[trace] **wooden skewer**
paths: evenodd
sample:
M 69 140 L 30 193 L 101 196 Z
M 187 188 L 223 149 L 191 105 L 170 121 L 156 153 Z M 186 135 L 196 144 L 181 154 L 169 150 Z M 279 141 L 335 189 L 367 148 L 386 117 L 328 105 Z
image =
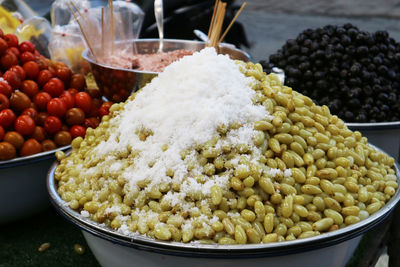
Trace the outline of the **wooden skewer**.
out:
M 228 32 L 245 6 L 246 2 L 243 3 L 238 11 L 222 35 L 221 37 L 221 34 L 223 23 L 225 17 L 226 7 L 227 4 L 223 2 L 220 0 L 216 0 L 210 25 L 208 33 L 208 40 L 206 44 L 206 46 L 211 47 L 213 47 L 217 49 L 220 42 L 222 42 Z
M 108 2 L 110 13 L 110 17 L 111 33 L 111 40 L 112 54 L 114 54 L 114 25 L 113 8 L 113 0 L 108 0 Z
M 212 16 L 209 29 L 208 33 L 207 37 L 208 35 L 208 41 L 210 38 L 212 28 L 212 26 L 214 22 L 216 11 L 218 5 L 220 0 L 216 0 L 215 3 Z
M 221 14 L 222 16 L 222 22 L 225 15 L 225 8 L 226 4 L 218 0 L 216 4 L 215 11 L 215 15 L 211 25 L 210 26 L 210 37 L 209 35 L 207 46 L 212 47 L 213 47 L 218 38 L 218 31 L 219 25 L 221 22 Z
M 74 7 L 81 18 L 84 19 L 84 15 L 83 17 L 82 14 L 79 9 L 76 5 L 73 0 L 70 0 L 70 2 L 72 5 Z
M 215 24 L 212 31 L 211 41 L 211 45 L 212 47 L 216 47 L 218 42 L 218 39 L 220 35 L 225 15 L 226 7 L 226 3 L 223 3 L 221 2 L 220 6 L 217 11 L 217 15 Z
M 218 41 L 218 43 L 221 43 L 230 29 L 237 18 L 243 9 L 246 5 L 246 2 L 244 2 L 241 6 L 237 13 L 236 13 L 234 17 L 225 31 L 221 37 Z
M 102 53 L 104 57 L 105 41 L 105 31 L 104 14 L 104 8 L 102 5 L 101 10 L 101 35 L 102 41 L 101 43 Z
M 94 57 L 97 62 L 97 57 L 94 52 L 88 38 L 87 37 L 83 27 L 76 14 L 73 10 L 70 4 L 71 3 L 67 3 L 67 5 L 73 15 L 79 26 L 81 30 L 83 36 L 87 44 L 90 51 Z
M 81 19 L 82 17 L 82 19 L 86 25 L 89 25 L 89 23 L 85 16 L 81 13 L 79 8 L 78 8 L 73 0 L 70 0 L 70 2 L 75 9 L 78 14 Z

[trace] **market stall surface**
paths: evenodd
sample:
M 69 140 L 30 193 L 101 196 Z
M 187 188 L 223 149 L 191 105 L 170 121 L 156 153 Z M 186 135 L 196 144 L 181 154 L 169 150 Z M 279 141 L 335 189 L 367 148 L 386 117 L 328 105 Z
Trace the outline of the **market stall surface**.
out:
M 59 215 L 53 209 L 49 209 L 41 213 L 23 220 L 1 226 L 0 235 L 0 266 L 5 267 L 40 266 L 44 267 L 49 266 L 99 266 L 96 260 L 87 245 L 79 229 Z M 85 252 L 81 255 L 75 252 L 74 247 L 75 244 L 79 244 L 84 248 Z M 42 244 L 48 242 L 51 246 L 46 250 L 42 252 L 37 251 Z
M 77 267 L 84 266 L 96 267 L 100 266 L 91 252 L 81 232 L 77 227 L 70 223 L 53 209 L 49 208 L 48 210 L 31 217 L 12 223 L 4 225 L 0 228 L 0 267 L 18 267 L 29 266 L 54 267 L 73 266 Z M 378 253 L 382 249 L 381 245 L 383 240 L 386 238 L 380 234 L 387 232 L 388 223 L 384 223 L 366 234 L 360 244 L 347 266 L 373 266 L 369 260 L 371 258 L 368 254 Z M 78 244 L 84 248 L 85 252 L 81 254 L 76 253 L 74 249 L 74 244 Z M 37 251 L 43 243 L 50 243 L 50 247 L 46 250 L 41 252 Z

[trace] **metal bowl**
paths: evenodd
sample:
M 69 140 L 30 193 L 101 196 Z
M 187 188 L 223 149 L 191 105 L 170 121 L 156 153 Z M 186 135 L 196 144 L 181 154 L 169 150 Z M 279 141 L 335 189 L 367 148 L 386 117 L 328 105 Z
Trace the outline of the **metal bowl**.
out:
M 395 122 L 389 122 L 367 123 L 346 123 L 347 127 L 354 131 L 356 130 L 362 132 L 363 136 L 367 137 L 369 142 L 379 147 L 386 152 L 391 156 L 395 158 L 397 162 L 400 162 L 400 121 Z
M 48 173 L 47 183 L 50 199 L 56 210 L 72 223 L 81 228 L 86 239 L 95 256 L 102 266 L 128 266 L 133 262 L 139 266 L 200 266 L 205 264 L 209 266 L 235 266 L 247 264 L 254 266 L 343 266 L 347 263 L 360 242 L 363 234 L 385 221 L 389 216 L 400 199 L 399 189 L 389 202 L 380 210 L 366 219 L 357 223 L 338 230 L 322 234 L 318 236 L 298 240 L 264 244 L 226 245 L 214 245 L 195 243 L 187 243 L 159 241 L 142 235 L 127 236 L 117 231 L 113 230 L 81 216 L 77 211 L 70 209 L 57 193 L 54 172 L 59 162 L 54 162 Z M 399 183 L 400 178 L 398 164 L 395 167 Z
M 54 152 L 61 150 L 67 150 L 71 146 L 67 146 L 29 156 L 16 158 L 6 161 L 0 161 L 0 224 L 11 222 L 31 215 L 45 209 L 49 206 L 48 196 L 46 192 L 46 180 L 45 182 L 46 173 L 55 159 Z
M 139 89 L 152 80 L 159 73 L 157 72 L 145 71 L 112 67 L 95 61 L 90 51 L 86 49 L 82 54 L 82 57 L 89 62 L 93 75 L 98 86 L 104 96 L 109 100 L 115 102 L 119 102 L 123 101 L 129 96 L 131 92 Z M 175 50 L 182 49 L 193 51 L 199 51 L 205 47 L 205 42 L 173 39 L 165 39 L 163 51 L 167 52 Z M 157 53 L 159 44 L 159 39 L 139 39 L 135 41 L 138 54 L 146 54 Z M 233 59 L 241 60 L 247 62 L 251 57 L 245 52 L 227 45 L 221 44 L 218 52 L 221 54 L 227 54 Z M 116 49 L 124 46 L 124 43 L 118 43 Z
M 388 122 L 366 123 L 356 123 L 350 122 L 346 124 L 348 128 L 354 131 L 360 131 L 364 136 L 368 138 L 369 143 L 375 145 L 385 151 L 391 156 L 395 158 L 397 162 L 400 162 L 400 120 L 395 122 Z M 283 70 L 276 67 L 272 68 L 272 72 L 278 75 L 283 85 L 285 79 L 285 74 Z

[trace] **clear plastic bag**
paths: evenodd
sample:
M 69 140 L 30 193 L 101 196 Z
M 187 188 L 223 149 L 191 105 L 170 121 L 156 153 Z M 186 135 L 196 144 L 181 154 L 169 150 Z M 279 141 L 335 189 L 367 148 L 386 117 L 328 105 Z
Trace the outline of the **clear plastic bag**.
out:
M 52 34 L 52 30 L 49 22 L 45 18 L 36 16 L 30 18 L 26 20 L 16 28 L 15 33 L 18 38 L 21 42 L 26 41 L 30 41 L 33 43 L 40 54 L 48 58 L 50 57 L 48 47 L 50 39 Z
M 50 14 L 52 23 L 52 27 L 59 26 L 63 26 L 69 24 L 74 19 L 68 7 L 68 4 L 70 4 L 70 0 L 55 0 L 52 5 L 51 7 Z M 74 2 L 78 9 L 83 10 L 88 10 L 91 6 L 89 1 L 85 0 L 80 0 Z
M 111 16 L 110 8 L 104 8 L 102 12 L 102 7 L 92 8 L 79 13 L 82 14 L 78 18 L 83 30 L 83 34 L 87 42 L 86 44 L 93 54 L 97 61 L 101 61 L 101 58 L 112 56 L 118 49 L 119 53 L 124 51 L 130 54 L 136 53 L 135 52 L 134 40 L 138 38 L 144 17 L 144 13 L 140 7 L 134 3 L 123 1 L 113 1 L 113 11 Z
M 61 61 L 68 65 L 74 73 L 75 72 L 80 73 L 84 75 L 89 72 L 90 68 L 87 62 L 83 59 L 81 55 L 85 47 L 84 43 L 83 43 L 78 25 L 74 24 L 68 24 L 70 25 L 58 26 L 54 27 L 50 42 L 48 46 L 51 58 L 54 61 Z

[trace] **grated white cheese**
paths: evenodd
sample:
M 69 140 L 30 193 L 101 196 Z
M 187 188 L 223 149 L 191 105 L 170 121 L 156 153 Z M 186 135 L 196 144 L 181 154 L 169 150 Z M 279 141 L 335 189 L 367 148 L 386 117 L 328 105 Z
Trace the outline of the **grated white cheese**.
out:
M 146 179 L 150 181 L 145 190 L 150 190 L 154 186 L 163 182 L 172 183 L 172 178 L 166 175 L 166 170 L 172 170 L 174 174 L 173 181 L 180 183 L 185 179 L 181 188 L 181 194 L 199 190 L 204 195 L 209 195 L 211 185 L 218 184 L 224 189 L 229 182 L 228 178 L 212 177 L 205 183 L 199 183 L 195 181 L 194 176 L 202 172 L 202 167 L 197 165 L 189 174 L 185 162 L 180 155 L 181 150 L 192 149 L 197 145 L 202 145 L 216 135 L 218 126 L 238 123 L 244 126 L 236 130 L 231 130 L 227 135 L 227 140 L 231 145 L 246 144 L 252 149 L 255 147 L 252 140 L 255 132 L 253 126 L 255 121 L 271 117 L 263 105 L 254 105 L 252 99 L 256 93 L 251 87 L 254 82 L 254 78 L 246 77 L 240 70 L 238 65 L 226 55 L 218 55 L 213 48 L 207 48 L 191 56 L 185 57 L 169 66 L 156 78 L 139 92 L 134 100 L 126 103 L 123 111 L 111 120 L 110 124 L 116 125 L 115 130 L 106 141 L 101 142 L 94 151 L 97 155 L 111 159 L 116 159 L 113 155 L 130 147 L 132 151 L 140 151 L 140 155 L 135 158 L 133 164 L 122 172 L 122 177 L 126 179 L 131 187 L 136 186 L 137 182 Z M 166 197 L 171 203 L 176 204 L 183 199 L 184 195 L 175 194 Z M 139 131 L 149 131 L 153 133 L 147 137 L 145 141 L 141 141 L 138 135 Z M 119 166 L 115 163 L 110 166 L 110 171 L 116 170 Z M 163 152 L 163 145 L 168 145 L 168 149 Z
M 118 206 L 113 206 L 106 208 L 105 213 L 106 214 L 117 213 L 117 214 L 121 212 L 121 208 Z
M 275 177 L 283 172 L 279 169 L 277 168 L 271 168 L 268 172 L 269 175 L 273 177 Z
M 285 169 L 283 174 L 285 178 L 286 177 L 291 177 L 292 175 L 292 170 L 290 169 Z
M 90 215 L 88 211 L 84 210 L 83 209 L 80 213 L 82 217 L 88 218 Z

